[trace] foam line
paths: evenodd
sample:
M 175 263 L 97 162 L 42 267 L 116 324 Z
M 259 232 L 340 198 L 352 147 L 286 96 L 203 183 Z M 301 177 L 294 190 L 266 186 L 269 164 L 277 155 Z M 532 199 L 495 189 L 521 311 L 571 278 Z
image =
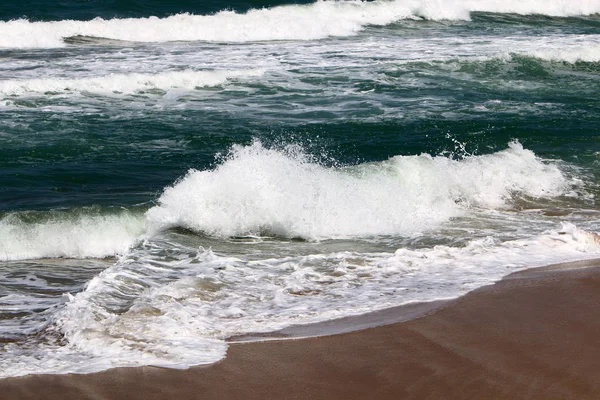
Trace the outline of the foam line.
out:
M 173 71 L 155 74 L 142 74 L 138 73 L 128 74 L 113 74 L 104 76 L 84 78 L 59 78 L 17 79 L 0 81 L 0 93 L 7 95 L 21 95 L 29 93 L 36 93 L 82 91 L 97 93 L 116 93 L 129 94 L 144 90 L 157 89 L 167 91 L 173 89 L 183 89 L 192 90 L 196 88 L 218 86 L 233 78 L 257 76 L 263 73 L 259 70 L 248 70 L 230 71 L 226 70 L 198 71 L 184 70 L 186 71 Z
M 11 213 L 0 219 L 0 261 L 63 257 L 68 258 L 102 258 L 124 254 L 136 243 L 138 238 L 144 231 L 144 221 L 143 216 L 126 212 L 110 215 L 99 215 L 94 213 L 74 215 L 67 213 L 59 213 L 51 212 L 48 216 L 36 222 L 28 222 L 28 216 L 21 213 Z
M 549 198 L 566 193 L 570 187 L 569 180 L 556 165 L 548 165 L 514 141 L 507 149 L 490 155 L 474 156 L 458 161 L 446 157 L 425 155 L 393 157 L 385 162 L 364 164 L 351 168 L 328 168 L 314 162 L 300 151 L 267 149 L 257 142 L 247 147 L 235 146 L 229 159 L 212 171 L 191 171 L 179 182 L 165 190 L 157 206 L 147 212 L 149 231 L 154 232 L 173 227 L 181 227 L 217 236 L 256 235 L 266 234 L 313 239 L 410 234 L 436 228 L 451 218 L 464 214 L 471 207 L 494 209 L 510 206 L 513 197 L 527 196 Z
M 147 18 L 79 21 L 67 20 L 51 22 L 31 22 L 24 19 L 0 22 L 0 48 L 45 48 L 66 46 L 64 39 L 84 36 L 136 42 L 199 41 L 236 42 L 282 40 L 313 40 L 327 37 L 354 35 L 368 25 L 385 25 L 404 19 L 455 20 L 468 20 L 472 11 L 484 11 L 501 13 L 540 14 L 551 16 L 567 16 L 588 15 L 600 12 L 600 3 L 594 0 L 563 1 L 559 0 L 532 0 L 528 1 L 512 0 L 403 0 L 366 2 L 354 0 L 350 1 L 320 1 L 307 5 L 288 5 L 262 9 L 254 9 L 242 14 L 231 11 L 222 11 L 213 15 L 201 15 L 179 14 L 164 18 L 151 17 Z

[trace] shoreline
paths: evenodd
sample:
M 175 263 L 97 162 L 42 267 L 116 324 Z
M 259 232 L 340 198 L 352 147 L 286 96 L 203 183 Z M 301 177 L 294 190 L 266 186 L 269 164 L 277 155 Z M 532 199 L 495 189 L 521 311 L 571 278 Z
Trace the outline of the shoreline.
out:
M 332 399 L 387 398 L 596 398 L 600 396 L 600 371 L 596 367 L 600 354 L 600 311 L 600 258 L 529 269 L 511 274 L 494 284 L 477 289 L 459 298 L 430 307 L 412 307 L 413 314 L 396 315 L 389 309 L 382 316 L 401 320 L 384 325 L 368 326 L 380 320 L 371 315 L 352 317 L 354 325 L 362 323 L 364 327 L 345 333 L 331 334 L 330 326 L 317 326 L 326 336 L 280 340 L 289 332 L 247 343 L 242 337 L 230 342 L 226 358 L 214 364 L 179 370 L 150 367 L 118 368 L 92 374 L 34 375 L 0 379 L 0 391 L 10 399 L 226 399 L 249 398 L 263 399 L 314 398 Z
M 600 258 L 552 264 L 546 266 L 534 267 L 511 273 L 505 276 L 499 281 L 485 285 L 458 297 L 449 299 L 409 303 L 362 314 L 309 324 L 293 325 L 276 331 L 260 333 L 252 333 L 231 337 L 225 340 L 228 344 L 239 343 L 248 343 L 277 340 L 286 340 L 307 339 L 347 333 L 414 320 L 435 313 L 440 309 L 449 306 L 466 295 L 495 285 L 504 280 L 521 279 L 528 279 L 542 277 L 550 272 L 573 272 L 593 268 L 600 268 Z
M 411 303 L 353 316 L 349 316 L 310 324 L 294 325 L 272 332 L 252 333 L 231 337 L 225 340 L 228 344 L 249 343 L 272 341 L 308 339 L 349 333 L 382 326 L 405 322 L 426 316 L 451 303 L 457 299 L 439 300 Z

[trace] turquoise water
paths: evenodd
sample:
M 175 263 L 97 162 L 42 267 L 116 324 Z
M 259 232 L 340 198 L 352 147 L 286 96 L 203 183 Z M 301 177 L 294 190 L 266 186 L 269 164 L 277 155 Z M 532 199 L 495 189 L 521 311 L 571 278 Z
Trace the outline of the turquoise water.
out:
M 585 232 L 598 230 L 600 85 L 600 6 L 583 0 L 564 7 L 558 2 L 443 2 L 397 1 L 172 3 L 124 1 L 56 4 L 40 1 L 0 6 L 0 344 L 0 377 L 46 372 L 86 372 L 127 365 L 186 366 L 217 361 L 225 355 L 227 337 L 357 314 L 406 303 L 455 297 L 521 268 L 598 256 L 598 247 Z

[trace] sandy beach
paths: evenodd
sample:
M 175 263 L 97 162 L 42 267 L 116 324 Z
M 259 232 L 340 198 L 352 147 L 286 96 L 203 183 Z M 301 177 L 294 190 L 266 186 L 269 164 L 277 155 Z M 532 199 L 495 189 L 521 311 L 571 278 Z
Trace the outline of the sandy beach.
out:
M 366 399 L 492 399 L 592 399 L 600 397 L 600 321 L 598 317 L 600 301 L 600 259 L 530 270 L 511 275 L 494 285 L 477 290 L 418 319 L 342 334 L 304 339 L 231 344 L 227 357 L 219 363 L 182 370 L 174 370 L 151 367 L 118 369 L 87 375 L 42 375 L 0 380 L 0 392 L 5 399 Z

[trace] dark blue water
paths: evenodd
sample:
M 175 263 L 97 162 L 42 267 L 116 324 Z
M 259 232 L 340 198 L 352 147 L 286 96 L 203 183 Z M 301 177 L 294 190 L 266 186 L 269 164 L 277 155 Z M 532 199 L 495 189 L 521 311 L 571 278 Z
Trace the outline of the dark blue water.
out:
M 248 1 L 229 1 L 225 2 L 215 1 L 182 0 L 165 2 L 157 0 L 114 0 L 110 1 L 96 0 L 62 1 L 29 0 L 16 3 L 0 5 L 0 16 L 3 21 L 24 18 L 34 21 L 57 21 L 69 19 L 74 20 L 88 20 L 96 18 L 110 19 L 115 18 L 139 18 L 152 16 L 165 17 L 181 13 L 186 13 L 203 15 L 215 13 L 224 10 L 231 10 L 244 13 L 250 9 L 264 8 L 287 4 L 307 4 L 312 2 L 307 0 L 285 1 L 258 0 Z

